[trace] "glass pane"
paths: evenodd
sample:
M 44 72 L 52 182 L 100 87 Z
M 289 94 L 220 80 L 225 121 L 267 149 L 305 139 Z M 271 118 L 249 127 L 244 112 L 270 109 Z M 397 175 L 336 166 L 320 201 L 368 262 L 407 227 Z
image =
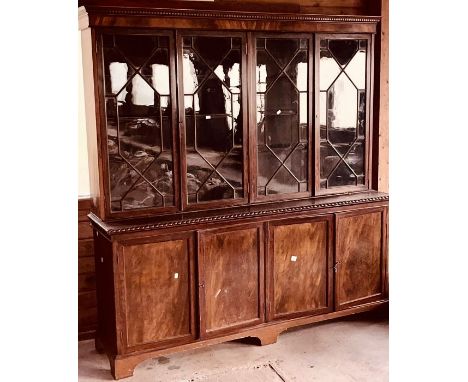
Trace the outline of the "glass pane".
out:
M 278 171 L 270 182 L 266 187 L 267 191 L 267 195 L 276 194 L 283 194 L 299 192 L 299 183 L 290 172 L 287 171 L 286 167 L 282 166 Z
M 266 48 L 267 50 L 281 66 L 283 68 L 289 63 L 294 56 L 298 49 L 300 40 L 298 39 L 279 39 L 267 38 L 266 41 Z
M 111 212 L 143 208 L 174 206 L 172 143 L 172 131 L 170 94 L 168 37 L 148 35 L 103 35 L 104 70 L 106 94 L 111 96 L 106 98 L 106 113 L 108 144 L 110 190 L 111 197 Z
M 140 175 L 118 155 L 110 155 L 109 158 L 110 182 L 111 198 L 112 202 L 119 202 L 116 205 L 121 202 L 122 197 L 124 197 L 130 190 L 135 183 L 140 177 Z
M 332 173 L 328 180 L 329 187 L 343 186 L 356 185 L 356 176 L 350 168 L 342 161 L 340 163 Z
M 210 69 L 198 55 L 193 51 L 189 48 L 185 48 L 183 55 L 183 66 L 184 94 L 192 94 L 196 93 L 198 87 L 211 73 Z
M 262 39 L 257 39 L 256 73 L 257 87 L 257 175 L 258 195 L 285 194 L 307 191 L 307 180 L 308 126 L 309 122 L 308 107 L 308 92 L 309 88 L 308 79 L 308 47 L 307 40 L 288 38 L 266 38 L 264 43 Z
M 347 66 L 346 65 L 345 71 L 357 89 L 365 89 L 366 81 L 366 51 L 360 51 L 356 53 L 356 54 Z
M 348 40 L 344 39 L 342 40 L 329 40 L 328 46 L 330 51 L 341 66 L 344 66 L 351 60 L 358 49 L 358 40 Z
M 199 55 L 202 60 L 209 66 L 213 68 L 220 64 L 221 60 L 231 51 L 231 39 L 232 38 L 199 36 L 200 37 L 193 37 L 193 48 Z
M 257 184 L 264 187 L 269 181 L 274 174 L 275 171 L 281 166 L 281 162 L 277 158 L 267 147 L 260 145 L 258 147 L 258 165 Z
M 352 169 L 356 175 L 364 175 L 364 142 L 356 142 L 351 149 L 346 157 L 346 161 Z
M 307 171 L 308 167 L 307 162 L 308 162 L 307 157 L 307 147 L 301 144 L 302 145 L 298 145 L 288 158 L 286 159 L 285 163 L 286 167 L 290 169 L 290 170 L 297 179 L 302 182 L 307 182 Z
M 307 68 L 308 70 L 307 61 L 308 59 L 307 55 L 307 51 L 300 50 L 294 58 L 292 62 L 287 66 L 286 72 L 290 78 L 293 82 L 293 83 L 299 91 L 307 91 L 308 85 L 308 77 Z
M 320 52 L 320 91 L 327 90 L 340 73 L 341 70 L 338 64 L 328 51 L 322 50 Z
M 163 197 L 155 190 L 149 186 L 147 182 L 142 179 L 126 194 L 122 201 L 122 210 L 128 210 L 140 208 L 161 207 L 163 206 Z
M 326 127 L 327 123 L 327 93 L 322 91 L 320 93 L 320 138 L 322 139 L 326 139 L 327 135 Z
M 105 91 L 107 96 L 117 96 L 119 101 L 124 101 L 127 94 L 128 81 L 130 81 L 135 72 L 133 68 L 126 61 L 120 52 L 114 48 L 106 48 L 105 45 L 103 49 L 104 53 L 104 71 Z
M 366 106 L 367 86 L 366 82 L 367 68 L 367 40 L 342 40 L 332 39 L 321 42 L 320 63 L 320 140 L 320 182 L 321 188 L 325 188 L 365 184 Z
M 267 135 L 267 143 L 272 147 L 285 147 L 289 146 L 293 143 L 297 143 L 299 130 L 298 121 L 298 112 L 299 94 L 292 83 L 285 76 L 281 76 L 270 89 L 265 98 L 267 107 L 264 111 L 265 119 L 265 131 Z
M 127 62 L 138 68 L 142 66 L 151 56 L 154 51 L 158 48 L 158 37 L 149 35 L 115 35 L 115 44 L 117 48 L 125 57 Z M 163 37 L 162 39 L 168 39 Z
M 185 43 L 183 49 L 183 59 L 186 142 L 187 199 L 189 204 L 224 199 L 243 198 L 243 146 L 242 95 L 242 64 L 241 39 L 228 37 L 203 37 L 198 36 L 189 38 L 194 44 Z
M 242 190 L 242 167 L 241 165 L 243 161 L 242 154 L 242 148 L 238 147 L 232 150 L 220 164 L 218 168 L 218 173 L 222 175 L 236 191 L 240 194 Z
M 357 134 L 356 126 L 358 109 L 357 106 L 357 91 L 346 75 L 341 74 L 335 82 L 328 92 L 328 106 L 327 113 L 328 139 L 341 154 L 344 155 L 355 139 Z
M 359 94 L 359 99 L 358 120 L 358 133 L 360 137 L 364 137 L 365 133 L 366 117 L 366 95 L 365 90 L 363 90 L 358 92 Z
M 356 129 L 357 117 L 358 108 L 357 110 L 357 91 L 356 89 L 346 75 L 341 74 L 335 82 L 328 92 L 327 122 L 330 130 L 344 130 L 351 131 L 353 134 Z
M 220 176 L 216 173 L 213 173 L 200 188 L 198 192 L 198 201 L 202 202 L 204 201 L 208 201 L 224 199 L 231 199 L 235 197 L 233 188 Z
M 270 54 L 266 51 L 262 50 L 258 50 L 257 55 L 256 82 L 257 80 L 257 92 L 262 93 L 266 91 L 267 83 L 271 84 L 276 77 L 281 73 L 281 69 Z
M 324 180 L 328 178 L 332 171 L 340 161 L 340 157 L 336 150 L 326 141 L 321 143 L 320 152 L 320 178 Z

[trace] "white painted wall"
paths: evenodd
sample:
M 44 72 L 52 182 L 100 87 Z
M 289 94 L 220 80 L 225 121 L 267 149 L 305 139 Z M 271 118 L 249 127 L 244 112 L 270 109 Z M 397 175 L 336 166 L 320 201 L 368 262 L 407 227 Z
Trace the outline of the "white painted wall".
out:
M 78 196 L 88 196 L 90 193 L 89 181 L 88 158 L 87 147 L 86 124 L 84 101 L 83 76 L 81 42 L 81 35 L 79 31 L 78 34 L 78 87 L 79 91 L 78 100 Z

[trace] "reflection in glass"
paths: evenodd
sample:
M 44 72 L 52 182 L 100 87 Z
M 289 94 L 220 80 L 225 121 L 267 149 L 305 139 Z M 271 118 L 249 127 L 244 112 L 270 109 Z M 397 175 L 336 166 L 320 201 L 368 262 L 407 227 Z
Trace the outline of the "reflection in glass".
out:
M 349 63 L 346 68 L 346 72 L 350 79 L 354 84 L 357 89 L 365 89 L 366 71 L 366 51 L 358 51 Z
M 308 39 L 280 38 L 262 38 L 257 40 L 256 70 L 257 152 L 257 195 L 263 195 L 286 194 L 307 191 L 308 181 L 307 177 L 308 165 L 307 161 L 308 143 Z
M 106 94 L 106 115 L 107 125 L 111 211 L 115 212 L 141 208 L 174 206 L 171 111 L 170 98 L 168 37 L 144 35 L 103 35 L 104 75 Z
M 328 45 L 329 51 L 341 66 L 345 66 L 353 57 L 358 49 L 358 40 L 351 40 L 343 39 L 341 40 L 329 40 Z
M 241 88 L 242 65 L 241 38 L 193 36 L 195 37 L 184 37 L 182 56 L 185 117 L 186 153 L 187 172 L 186 176 L 188 200 L 188 204 L 224 199 L 243 198 L 243 130 Z
M 320 110 L 320 188 L 327 188 L 343 186 L 362 185 L 365 181 L 365 168 L 364 164 L 365 154 L 366 104 L 367 40 L 344 40 L 322 40 L 320 44 Z

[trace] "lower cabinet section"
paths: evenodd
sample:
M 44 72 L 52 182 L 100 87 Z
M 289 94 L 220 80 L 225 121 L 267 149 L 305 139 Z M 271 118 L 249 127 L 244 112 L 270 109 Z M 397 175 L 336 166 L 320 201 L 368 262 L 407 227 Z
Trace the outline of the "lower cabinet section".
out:
M 120 268 L 120 285 L 119 289 L 122 294 L 123 322 L 123 344 L 126 350 L 139 349 L 146 346 L 167 345 L 186 341 L 195 337 L 194 312 L 194 281 L 193 244 L 192 235 L 180 235 L 169 238 L 158 238 L 149 242 L 141 241 L 127 241 L 118 244 L 118 261 Z
M 261 225 L 242 227 L 205 231 L 200 233 L 199 277 L 200 283 L 199 294 L 200 300 L 201 338 L 221 333 L 225 333 L 244 326 L 258 324 L 264 320 L 263 283 L 263 234 Z
M 333 309 L 332 292 L 333 233 L 332 229 L 333 217 L 330 216 L 312 219 L 303 219 L 284 222 L 274 222 L 269 225 L 269 246 L 268 261 L 269 265 L 268 312 L 268 319 L 272 320 L 281 318 L 324 313 Z
M 339 212 L 333 211 L 326 214 L 275 216 L 269 219 L 256 218 L 247 223 L 231 225 L 220 224 L 180 227 L 159 231 L 155 230 L 103 235 L 104 228 L 95 226 L 94 234 L 99 325 L 96 338 L 96 348 L 106 352 L 110 360 L 112 373 L 116 379 L 131 376 L 136 365 L 148 358 L 245 337 L 258 337 L 262 345 L 274 343 L 280 333 L 290 328 L 375 309 L 387 303 L 387 207 L 382 205 Z
M 386 243 L 387 217 L 387 208 L 379 208 L 336 214 L 336 276 L 335 299 L 336 310 L 343 309 L 356 305 L 383 298 L 385 293 L 387 253 Z

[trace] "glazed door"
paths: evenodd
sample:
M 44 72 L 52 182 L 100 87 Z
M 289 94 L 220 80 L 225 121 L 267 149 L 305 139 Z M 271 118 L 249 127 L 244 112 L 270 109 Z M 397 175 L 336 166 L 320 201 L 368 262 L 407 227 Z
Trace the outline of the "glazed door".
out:
M 191 234 L 179 234 L 168 237 L 123 242 L 118 245 L 120 298 L 122 318 L 121 322 L 123 347 L 129 351 L 166 346 L 191 341 L 195 336 L 194 313 L 193 242 Z
M 340 310 L 353 306 L 381 299 L 385 296 L 387 253 L 386 237 L 387 227 L 387 208 L 368 209 L 354 212 L 341 213 L 336 215 L 336 260 L 335 264 L 336 278 L 336 288 L 335 292 L 336 310 Z
M 310 219 L 299 219 L 270 223 L 269 230 L 268 272 L 267 278 L 268 282 L 267 313 L 268 320 L 278 319 L 325 313 L 333 310 L 332 280 L 333 276 L 333 253 L 332 249 L 333 241 L 333 216 Z
M 251 133 L 252 145 L 251 157 L 253 172 L 253 189 L 251 195 L 252 200 L 282 200 L 311 196 L 311 189 L 312 159 L 309 147 L 312 136 L 311 119 L 312 111 L 312 34 L 272 34 L 256 33 L 249 43 L 252 47 L 249 57 L 252 75 L 250 81 L 252 98 L 249 102 L 252 106 L 250 116 L 250 124 L 256 130 Z
M 243 33 L 211 31 L 207 32 L 185 31 L 178 34 L 177 43 L 178 52 L 179 118 L 181 130 L 182 190 L 182 208 L 186 210 L 208 208 L 247 203 L 247 113 L 245 37 Z
M 178 203 L 179 185 L 178 160 L 176 150 L 176 85 L 174 44 L 171 32 L 149 30 L 119 31 L 106 29 L 97 36 L 101 48 L 98 53 L 102 63 L 98 68 L 102 83 L 98 82 L 103 98 L 101 102 L 100 124 L 105 127 L 104 143 L 101 148 L 104 165 L 102 177 L 108 183 L 105 190 L 107 214 L 115 216 L 150 215 L 163 212 L 175 211 Z
M 257 324 L 264 321 L 263 280 L 263 237 L 261 225 L 249 225 L 251 226 L 233 227 L 200 232 L 199 273 L 200 284 L 199 288 L 201 319 L 201 337 L 206 338 L 218 334 L 225 334 L 233 331 L 238 328 Z
M 315 155 L 315 177 L 316 195 L 331 194 L 368 189 L 370 182 L 370 170 L 371 113 L 371 58 L 373 41 L 371 35 L 361 34 L 317 34 L 315 48 L 315 140 L 316 144 Z

